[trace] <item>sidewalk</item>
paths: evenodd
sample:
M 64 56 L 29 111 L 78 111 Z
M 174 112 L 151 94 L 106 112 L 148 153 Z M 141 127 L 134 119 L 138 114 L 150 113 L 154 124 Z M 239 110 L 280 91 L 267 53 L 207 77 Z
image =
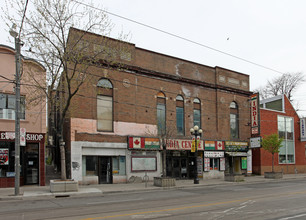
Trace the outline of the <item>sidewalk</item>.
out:
M 197 187 L 206 186 L 234 185 L 267 182 L 273 182 L 290 180 L 295 179 L 306 179 L 306 174 L 284 174 L 282 179 L 267 179 L 262 176 L 249 176 L 245 177 L 245 181 L 241 182 L 227 182 L 222 179 L 218 179 L 200 180 L 200 184 L 194 184 L 192 180 L 176 180 L 176 187 L 171 187 L 163 188 L 154 186 L 152 181 L 145 183 L 114 184 L 87 185 L 86 186 L 80 185 L 78 192 L 50 193 L 50 186 L 24 186 L 20 187 L 20 195 L 16 196 L 14 194 L 14 188 L 0 188 L 0 201 L 11 200 L 38 200 L 51 198 L 66 197 L 73 197 L 96 196 L 103 196 L 103 194 L 117 193 L 132 192 L 144 191 L 161 190 L 179 188 Z

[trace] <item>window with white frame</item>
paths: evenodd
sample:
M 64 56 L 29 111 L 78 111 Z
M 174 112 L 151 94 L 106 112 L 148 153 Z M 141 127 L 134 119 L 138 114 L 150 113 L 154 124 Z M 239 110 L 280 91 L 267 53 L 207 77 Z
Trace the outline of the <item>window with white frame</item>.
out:
M 15 101 L 16 103 L 15 95 L 13 94 L 8 94 L 0 93 L 0 119 L 10 119 L 14 120 L 15 118 Z M 25 119 L 25 98 L 26 97 L 22 96 L 20 98 L 20 119 Z
M 279 163 L 282 164 L 290 164 L 295 163 L 295 151 L 294 132 L 294 120 L 292 117 L 278 116 L 278 133 L 280 138 L 283 138 L 282 147 L 280 148 L 279 155 Z

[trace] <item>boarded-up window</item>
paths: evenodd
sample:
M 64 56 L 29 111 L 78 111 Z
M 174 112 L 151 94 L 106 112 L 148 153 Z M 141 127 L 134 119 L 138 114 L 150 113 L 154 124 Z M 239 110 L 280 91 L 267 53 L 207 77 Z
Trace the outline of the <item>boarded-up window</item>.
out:
M 113 131 L 113 87 L 111 83 L 108 79 L 100 79 L 97 85 L 98 89 L 97 102 L 97 129 L 100 131 Z
M 97 100 L 97 110 L 98 126 L 98 130 L 107 131 L 112 131 L 113 129 L 113 122 L 112 101 L 112 97 L 98 95 Z

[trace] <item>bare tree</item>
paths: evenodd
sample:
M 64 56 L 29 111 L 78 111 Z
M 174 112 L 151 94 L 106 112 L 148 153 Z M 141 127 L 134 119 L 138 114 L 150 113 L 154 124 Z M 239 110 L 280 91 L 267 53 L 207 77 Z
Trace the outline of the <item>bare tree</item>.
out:
M 168 139 L 172 139 L 177 137 L 176 134 L 176 129 L 175 122 L 172 120 L 170 120 L 167 122 L 164 121 L 165 124 L 163 126 L 161 123 L 157 123 L 156 129 L 147 129 L 145 132 L 147 136 L 158 138 L 160 143 L 161 149 L 162 147 L 162 153 L 161 151 L 162 157 L 161 156 L 162 161 L 162 176 L 165 177 L 167 176 L 166 165 L 166 160 L 167 150 L 166 152 L 167 143 Z M 167 123 L 167 128 L 166 126 Z
M 32 0 L 24 16 L 25 0 L 6 0 L 6 8 L 3 9 L 3 16 L 6 20 L 7 25 L 11 26 L 14 22 L 20 29 L 21 21 L 24 18 L 23 26 L 20 38 L 24 43 L 24 48 L 28 48 L 27 55 L 37 60 L 45 66 L 47 72 L 46 85 L 37 83 L 36 88 L 44 92 L 51 111 L 48 112 L 48 118 L 54 118 L 55 111 L 59 111 L 57 117 L 58 125 L 56 129 L 51 129 L 58 140 L 63 140 L 63 127 L 65 118 L 68 114 L 71 101 L 78 93 L 80 88 L 86 80 L 90 80 L 92 76 L 86 72 L 89 66 L 95 63 L 95 59 L 101 59 L 101 54 L 103 54 L 105 59 L 109 60 L 113 58 L 114 51 L 109 50 L 110 47 L 100 46 L 107 44 L 108 38 L 103 38 L 98 42 L 94 42 L 101 47 L 95 47 L 95 50 L 91 50 L 89 55 L 88 47 L 89 43 L 85 41 L 85 36 L 90 32 L 105 36 L 109 36 L 113 27 L 106 13 L 96 10 L 92 6 L 88 6 L 73 0 Z M 61 177 L 64 181 L 66 178 L 65 146 L 60 143 L 61 161 Z M 71 27 L 77 27 L 83 30 L 81 34 L 74 35 L 74 39 L 70 39 L 68 34 Z M 59 103 L 57 97 L 58 94 L 63 97 Z M 127 37 L 122 35 L 117 36 L 122 39 Z M 52 124 L 48 127 L 55 128 Z M 57 110 L 57 106 L 60 106 Z
M 304 82 L 305 82 L 305 77 L 303 73 L 297 72 L 299 73 L 287 73 L 280 76 L 270 81 L 268 81 L 266 85 L 259 88 L 254 91 L 259 92 L 261 98 L 264 99 L 279 95 L 284 94 L 287 96 L 290 101 L 293 101 L 293 94 L 300 85 Z

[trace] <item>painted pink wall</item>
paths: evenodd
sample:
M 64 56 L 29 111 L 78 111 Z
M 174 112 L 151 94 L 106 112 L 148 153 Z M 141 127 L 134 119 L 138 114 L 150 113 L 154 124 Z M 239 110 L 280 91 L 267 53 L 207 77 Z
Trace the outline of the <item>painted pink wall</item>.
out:
M 16 67 L 15 62 L 15 53 L 13 49 L 5 46 L 0 46 L 0 75 L 8 79 L 0 78 L 0 93 L 14 94 L 14 84 L 9 81 L 15 79 L 15 71 Z M 26 104 L 26 115 L 25 120 L 20 120 L 20 128 L 26 128 L 26 132 L 37 133 L 46 133 L 46 103 L 45 99 L 39 102 L 36 106 L 28 105 Z M 27 70 L 39 70 L 40 72 L 44 71 L 44 75 L 40 74 L 41 80 L 45 80 L 45 72 L 42 68 L 38 63 L 31 61 L 27 60 L 23 60 L 23 74 L 26 74 Z M 5 131 L 15 131 L 15 120 L 0 119 L 0 130 Z M 26 95 L 26 102 L 27 104 L 27 94 L 30 91 L 26 89 L 21 84 L 21 95 Z M 26 82 L 27 84 L 30 82 Z M 20 82 L 23 83 L 23 81 Z
M 151 136 L 155 135 L 156 137 L 157 129 L 156 125 L 144 124 L 135 123 L 121 122 L 114 122 L 114 132 L 110 132 L 108 133 L 111 134 L 122 136 L 129 136 L 127 135 L 136 136 Z M 109 132 L 106 132 L 97 132 L 97 121 L 92 119 L 71 118 L 71 123 L 70 127 L 71 131 L 71 141 L 75 141 L 75 132 L 82 133 L 96 133 L 105 134 Z

